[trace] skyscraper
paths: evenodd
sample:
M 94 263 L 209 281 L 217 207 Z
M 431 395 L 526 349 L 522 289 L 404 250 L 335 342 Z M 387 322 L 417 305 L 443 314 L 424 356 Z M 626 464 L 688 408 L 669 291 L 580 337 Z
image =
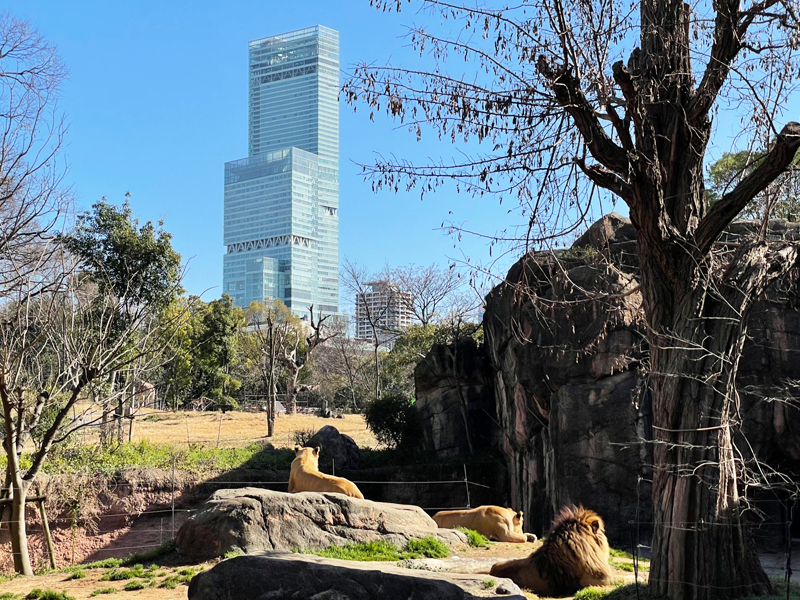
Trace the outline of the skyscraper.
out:
M 338 312 L 338 144 L 339 138 L 338 93 L 339 87 L 338 32 L 320 25 L 298 31 L 249 42 L 249 98 L 248 157 L 225 164 L 224 208 L 224 244 L 223 291 L 233 297 L 237 305 L 245 307 L 252 301 L 279 298 L 298 315 L 305 315 L 312 303 L 316 310 L 326 314 Z

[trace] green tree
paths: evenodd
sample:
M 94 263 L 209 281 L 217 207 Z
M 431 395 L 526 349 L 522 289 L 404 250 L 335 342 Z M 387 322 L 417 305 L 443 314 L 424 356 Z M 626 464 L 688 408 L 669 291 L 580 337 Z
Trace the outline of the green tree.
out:
M 141 224 L 133 214 L 129 204 L 130 195 L 126 193 L 125 202 L 120 206 L 111 205 L 105 199 L 94 204 L 91 210 L 79 214 L 74 229 L 60 237 L 63 246 L 80 261 L 79 275 L 82 286 L 94 285 L 100 290 L 98 310 L 104 310 L 102 299 L 109 295 L 117 298 L 122 308 L 114 316 L 109 332 L 97 332 L 119 338 L 126 334 L 138 307 L 146 306 L 156 319 L 174 303 L 183 290 L 180 283 L 182 273 L 180 256 L 171 246 L 171 235 L 163 229 L 163 222 L 154 223 L 150 221 Z M 126 418 L 128 426 L 128 437 L 132 438 L 136 413 L 133 374 L 124 368 L 119 372 L 110 373 L 109 392 L 99 399 L 104 413 L 100 439 L 106 444 L 110 440 L 109 416 L 111 409 L 111 397 L 116 397 L 117 405 L 114 415 L 117 438 L 121 443 Z M 135 336 L 127 340 L 128 344 L 136 344 Z
M 787 170 L 765 189 L 751 200 L 741 213 L 742 218 L 760 219 L 766 216 L 794 221 L 800 220 L 800 158 L 795 158 Z M 706 197 L 708 204 L 712 205 L 759 166 L 766 153 L 754 153 L 749 151 L 725 152 L 724 154 L 709 166 Z
M 242 310 L 236 306 L 230 296 L 223 294 L 222 298 L 208 303 L 195 303 L 192 307 L 192 353 L 191 390 L 193 399 L 206 396 L 216 401 L 220 406 L 231 407 L 236 405 L 233 395 L 242 383 L 231 375 L 237 356 L 239 333 L 244 324 L 244 316 Z

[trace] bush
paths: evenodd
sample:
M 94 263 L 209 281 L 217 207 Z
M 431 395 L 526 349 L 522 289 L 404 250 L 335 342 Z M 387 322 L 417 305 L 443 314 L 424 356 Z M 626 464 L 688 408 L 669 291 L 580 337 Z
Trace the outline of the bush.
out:
M 413 404 L 410 397 L 402 393 L 387 393 L 379 399 L 372 401 L 367 407 L 365 414 L 365 420 L 368 427 L 374 434 L 379 442 L 389 447 L 409 452 L 414 452 L 421 446 L 422 438 L 422 424 L 420 416 Z

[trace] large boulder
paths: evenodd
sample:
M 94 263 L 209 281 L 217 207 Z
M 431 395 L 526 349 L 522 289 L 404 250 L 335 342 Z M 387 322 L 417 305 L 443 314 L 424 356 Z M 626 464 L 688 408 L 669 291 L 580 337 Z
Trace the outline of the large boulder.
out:
M 462 456 L 485 451 L 493 447 L 496 415 L 491 366 L 482 348 L 470 337 L 450 345 L 434 344 L 424 359 L 418 363 L 414 371 L 416 394 L 416 407 L 422 418 L 424 437 L 428 451 L 440 457 Z
M 355 441 L 350 436 L 340 433 L 334 426 L 326 425 L 318 431 L 306 442 L 305 447 L 321 447 L 319 462 L 320 470 L 327 473 L 349 469 L 360 469 L 360 451 Z
M 262 555 L 237 557 L 220 563 L 211 569 L 194 577 L 190 583 L 188 591 L 188 600 L 265 600 L 270 599 L 293 600 L 321 599 L 338 600 L 401 600 L 431 598 L 439 600 L 466 600 L 480 598 L 507 598 L 513 600 L 525 600 L 519 589 L 511 580 L 468 574 L 441 574 L 381 564 L 336 560 L 298 554 L 267 553 Z
M 182 554 L 195 558 L 222 556 L 230 551 L 249 553 L 268 550 L 316 549 L 349 543 L 383 540 L 402 547 L 409 539 L 433 536 L 448 544 L 465 543 L 467 538 L 460 532 L 442 529 L 418 506 L 374 502 L 348 497 L 340 494 L 307 492 L 292 494 L 256 488 L 242 488 L 216 491 L 198 513 L 182 525 L 176 537 L 177 548 Z

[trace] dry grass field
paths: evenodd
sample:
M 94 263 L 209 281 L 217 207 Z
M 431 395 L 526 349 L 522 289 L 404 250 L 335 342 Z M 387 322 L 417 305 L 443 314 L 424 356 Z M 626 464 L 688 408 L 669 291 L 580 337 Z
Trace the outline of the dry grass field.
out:
M 264 414 L 243 412 L 195 412 L 189 411 L 169 412 L 144 409 L 136 420 L 134 430 L 134 441 L 147 440 L 151 442 L 171 444 L 194 443 L 224 447 L 239 447 L 260 441 L 268 441 L 277 448 L 295 447 L 294 435 L 296 431 L 314 432 L 328 424 L 353 438 L 360 448 L 379 446 L 374 436 L 367 428 L 362 415 L 346 415 L 341 419 L 326 419 L 311 415 L 277 416 L 275 426 L 275 435 L 271 438 L 266 437 L 266 419 Z

